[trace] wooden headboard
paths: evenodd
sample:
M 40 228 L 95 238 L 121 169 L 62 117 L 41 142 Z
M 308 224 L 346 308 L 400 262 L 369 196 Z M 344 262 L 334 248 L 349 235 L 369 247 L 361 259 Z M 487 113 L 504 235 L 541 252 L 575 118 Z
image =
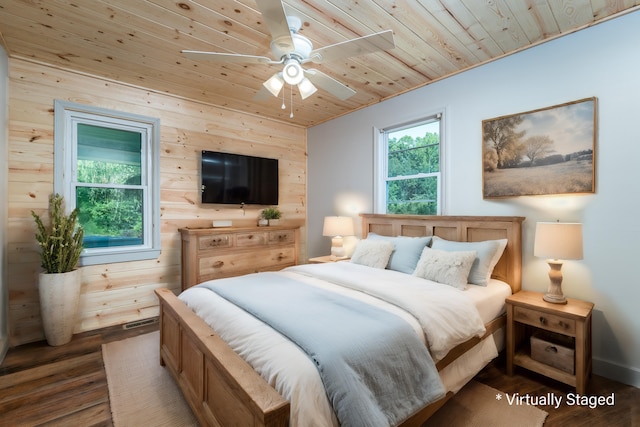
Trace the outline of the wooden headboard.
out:
M 406 236 L 411 237 L 436 236 L 449 240 L 467 242 L 500 239 L 505 238 L 509 241 L 501 258 L 494 269 L 492 276 L 509 284 L 513 293 L 520 291 L 522 282 L 522 223 L 525 217 L 487 216 L 434 216 L 412 215 L 360 214 L 362 218 L 362 238 L 366 238 L 369 232 L 387 236 Z

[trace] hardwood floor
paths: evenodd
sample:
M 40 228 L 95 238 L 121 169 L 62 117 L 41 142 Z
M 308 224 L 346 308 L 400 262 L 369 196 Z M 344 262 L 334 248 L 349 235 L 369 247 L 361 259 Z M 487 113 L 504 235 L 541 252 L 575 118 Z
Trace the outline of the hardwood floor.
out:
M 0 427 L 35 426 L 112 426 L 109 397 L 101 347 L 102 343 L 114 341 L 158 330 L 158 323 L 149 325 L 127 330 L 117 327 L 76 335 L 70 343 L 57 347 L 52 347 L 43 342 L 28 344 L 9 350 L 0 368 Z
M 50 347 L 44 342 L 29 344 L 10 350 L 0 368 L 0 426 L 14 427 L 19 426 L 112 426 L 108 391 L 101 350 L 102 343 L 123 339 L 157 330 L 157 323 L 126 331 L 119 327 L 77 335 L 69 344 L 58 347 Z M 565 400 L 557 409 L 552 406 L 538 406 L 549 413 L 545 426 L 581 427 L 598 426 L 640 427 L 640 389 L 619 383 L 594 375 L 588 386 L 588 395 L 599 396 L 608 396 L 614 393 L 616 405 L 610 406 L 605 405 L 592 409 L 587 406 L 566 405 L 566 394 L 574 392 L 572 388 L 527 371 L 518 369 L 513 377 L 506 376 L 504 357 L 499 357 L 476 376 L 476 380 L 510 395 L 517 393 L 521 395 L 541 396 L 551 392 Z
M 506 375 L 506 364 L 504 352 L 500 356 L 483 369 L 475 378 L 478 381 L 510 395 L 517 393 L 521 396 L 528 395 L 533 396 L 546 396 L 551 393 L 558 397 L 562 397 L 562 402 L 559 407 L 536 405 L 549 414 L 545 423 L 545 427 L 640 427 L 640 389 L 630 386 L 593 374 L 587 386 L 586 396 L 609 396 L 613 393 L 615 400 L 615 404 L 611 406 L 601 405 L 595 408 L 574 404 L 579 400 L 571 397 L 570 406 L 567 401 L 568 394 L 576 395 L 574 388 L 521 368 L 517 368 L 512 378 Z

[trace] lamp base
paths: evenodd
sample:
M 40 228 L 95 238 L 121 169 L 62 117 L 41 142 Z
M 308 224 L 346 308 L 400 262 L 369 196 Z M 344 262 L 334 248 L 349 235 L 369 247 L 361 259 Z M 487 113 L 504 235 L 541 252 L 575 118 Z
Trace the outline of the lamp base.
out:
M 346 251 L 343 245 L 343 238 L 340 236 L 336 236 L 332 238 L 331 257 L 332 260 L 336 260 L 346 258 Z
M 567 302 L 566 298 L 562 295 L 558 296 L 553 294 L 547 293 L 543 295 L 543 300 L 551 303 L 560 304 L 567 304 Z
M 561 286 L 562 280 L 563 279 L 561 271 L 562 265 L 562 261 L 558 260 L 553 260 L 549 259 L 547 262 L 550 268 L 549 273 L 549 277 L 550 281 L 547 293 L 543 295 L 543 300 L 551 303 L 560 304 L 566 304 L 567 301 L 563 294 Z

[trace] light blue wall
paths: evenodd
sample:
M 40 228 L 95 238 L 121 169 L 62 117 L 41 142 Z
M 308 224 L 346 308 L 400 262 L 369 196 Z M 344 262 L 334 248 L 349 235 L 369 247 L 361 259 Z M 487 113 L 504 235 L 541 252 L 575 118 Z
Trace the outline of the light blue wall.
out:
M 373 210 L 373 128 L 387 126 L 441 110 L 445 111 L 445 215 L 519 215 L 527 217 L 524 227 L 523 289 L 545 292 L 548 284 L 548 267 L 544 261 L 533 257 L 533 236 L 536 221 L 578 221 L 584 224 L 584 260 L 565 262 L 563 289 L 566 296 L 595 302 L 593 344 L 595 373 L 640 387 L 640 287 L 637 283 L 637 243 L 640 239 L 640 189 L 640 131 L 638 115 L 640 111 L 640 11 L 632 13 L 510 56 L 314 127 L 308 130 L 308 225 L 309 257 L 329 253 L 330 241 L 321 234 L 324 215 L 356 215 Z M 589 97 L 597 97 L 599 114 L 596 154 L 596 193 L 592 195 L 524 197 L 498 200 L 482 200 L 481 120 L 547 107 Z
M 3 202 L 0 207 L 0 365 L 8 348 L 8 286 L 6 274 L 7 265 L 6 258 L 6 247 L 7 241 L 6 237 L 7 223 L 7 199 L 8 147 L 7 135 L 8 131 L 7 113 L 8 97 L 7 93 L 8 85 L 8 59 L 4 50 L 0 46 L 0 161 L 0 198 Z

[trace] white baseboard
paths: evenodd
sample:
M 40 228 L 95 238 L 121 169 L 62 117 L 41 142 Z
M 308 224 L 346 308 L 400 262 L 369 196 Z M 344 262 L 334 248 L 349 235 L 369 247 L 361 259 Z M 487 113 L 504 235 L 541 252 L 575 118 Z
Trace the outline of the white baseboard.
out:
M 610 361 L 593 358 L 593 373 L 613 380 L 639 388 L 640 388 L 640 369 L 637 368 L 624 366 Z

